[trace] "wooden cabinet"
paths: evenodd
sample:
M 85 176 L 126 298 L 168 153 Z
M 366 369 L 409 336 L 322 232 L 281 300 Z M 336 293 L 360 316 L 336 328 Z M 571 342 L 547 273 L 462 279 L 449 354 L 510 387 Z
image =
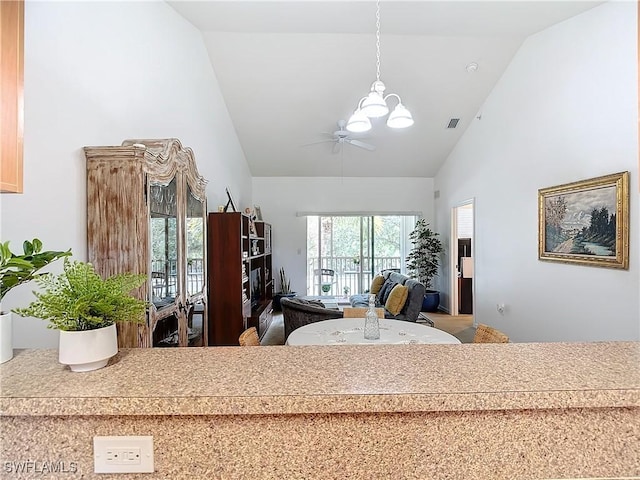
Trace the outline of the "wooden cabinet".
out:
M 23 63 L 24 41 L 24 0 L 15 1 L 0 1 L 0 69 L 1 73 L 0 86 L 1 111 L 0 124 L 0 191 L 10 193 L 22 193 L 23 189 L 23 119 L 24 114 L 23 101 L 24 68 Z
M 191 149 L 183 147 L 177 139 L 156 140 L 127 140 L 120 146 L 84 147 L 87 163 L 87 229 L 88 259 L 100 274 L 106 276 L 124 272 L 143 273 L 149 278 L 137 295 L 149 301 L 148 317 L 145 325 L 118 325 L 118 342 L 120 347 L 150 347 L 205 346 L 207 337 L 206 258 L 206 181 L 199 175 Z
M 271 226 L 264 222 L 252 222 L 249 216 L 239 212 L 213 212 L 208 214 L 208 239 L 209 309 L 209 345 L 238 345 L 238 337 L 248 327 L 255 326 L 261 338 L 271 324 L 272 312 L 273 282 L 271 247 Z
M 271 324 L 273 316 L 273 306 L 272 301 L 266 304 L 260 313 L 257 313 L 257 322 L 256 322 L 252 316 L 251 324 L 257 323 L 257 327 L 261 338 L 267 330 Z

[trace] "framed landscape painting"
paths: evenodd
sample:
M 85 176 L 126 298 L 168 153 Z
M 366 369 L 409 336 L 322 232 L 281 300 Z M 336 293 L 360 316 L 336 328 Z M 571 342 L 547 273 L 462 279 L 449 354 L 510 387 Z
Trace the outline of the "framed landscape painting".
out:
M 540 260 L 624 269 L 628 269 L 629 233 L 629 171 L 557 186 L 540 189 L 538 195 L 539 228 L 538 237 Z

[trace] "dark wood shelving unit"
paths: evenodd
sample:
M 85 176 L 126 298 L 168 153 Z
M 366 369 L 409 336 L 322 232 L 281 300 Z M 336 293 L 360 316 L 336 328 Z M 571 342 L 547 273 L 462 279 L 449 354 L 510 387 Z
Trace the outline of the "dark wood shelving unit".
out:
M 270 325 L 272 316 L 273 278 L 271 250 L 271 226 L 264 222 L 252 222 L 249 216 L 239 212 L 210 212 L 208 216 L 208 250 L 209 282 L 209 345 L 238 345 L 238 337 L 247 327 L 255 326 L 261 338 Z

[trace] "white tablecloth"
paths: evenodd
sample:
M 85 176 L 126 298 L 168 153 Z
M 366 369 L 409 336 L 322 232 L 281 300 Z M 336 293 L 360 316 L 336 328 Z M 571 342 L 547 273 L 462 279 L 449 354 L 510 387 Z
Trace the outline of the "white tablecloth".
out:
M 461 343 L 457 338 L 441 330 L 416 323 L 397 320 L 380 319 L 380 340 L 368 340 L 364 338 L 364 318 L 342 318 L 322 321 L 307 325 L 294 330 L 287 339 L 287 345 L 316 345 L 369 344 L 455 344 Z

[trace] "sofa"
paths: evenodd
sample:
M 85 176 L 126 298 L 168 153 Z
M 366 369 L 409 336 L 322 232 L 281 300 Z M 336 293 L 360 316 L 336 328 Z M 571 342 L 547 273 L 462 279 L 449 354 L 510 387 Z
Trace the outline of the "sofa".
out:
M 386 271 L 375 277 L 371 284 L 370 292 L 376 294 L 376 307 L 385 307 L 385 318 L 416 322 L 421 309 L 425 292 L 425 286 L 417 280 L 408 276 L 392 271 Z M 350 297 L 350 303 L 352 307 L 368 307 L 369 293 L 357 294 Z M 399 305 L 395 298 L 397 290 L 403 290 L 402 295 L 406 292 L 406 299 L 403 305 Z M 401 285 L 407 289 L 394 289 L 395 285 Z
M 343 318 L 343 311 L 326 308 L 322 302 L 318 300 L 308 300 L 295 297 L 286 297 L 281 299 L 281 305 L 283 316 L 285 338 L 285 342 L 292 331 L 305 325 L 325 320 L 339 318 Z

